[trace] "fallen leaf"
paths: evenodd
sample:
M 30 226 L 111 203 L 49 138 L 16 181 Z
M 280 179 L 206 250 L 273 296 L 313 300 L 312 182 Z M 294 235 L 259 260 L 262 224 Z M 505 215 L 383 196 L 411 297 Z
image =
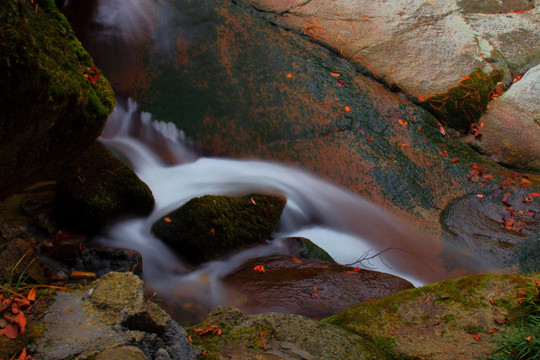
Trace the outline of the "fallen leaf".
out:
M 493 299 L 489 299 L 489 301 L 491 304 L 496 306 L 497 304 Z
M 353 270 L 355 272 L 359 272 L 361 269 L 358 267 L 354 267 Z
M 297 258 L 296 256 L 292 256 L 292 260 L 296 263 L 299 264 L 303 264 L 303 261 Z
M 455 163 L 459 161 L 459 158 L 452 158 L 452 163 Z
M 7 325 L 3 330 L 5 336 L 11 339 L 15 339 L 17 336 L 17 326 L 15 323 L 11 323 Z
M 528 336 L 525 340 L 528 342 L 530 342 L 532 338 L 532 336 Z
M 366 137 L 366 140 L 370 142 L 373 142 L 373 139 L 368 137 Z
M 471 166 L 475 169 L 480 170 L 482 169 L 480 166 L 475 163 L 474 162 Z
M 211 234 L 214 235 L 215 235 L 215 229 L 213 228 L 211 228 Z
M 339 79 L 336 81 L 338 85 L 339 86 L 343 88 L 345 87 L 345 84 L 343 80 Z
M 338 77 L 342 74 L 339 73 L 333 72 L 329 72 L 330 75 L 334 77 Z
M 521 80 L 522 76 L 522 74 L 520 75 L 518 75 L 515 77 L 514 78 L 512 81 L 512 83 L 514 83 L 520 80 Z
M 441 134 L 444 136 L 446 135 L 446 132 L 442 124 L 439 123 L 440 127 L 440 129 L 439 129 Z
M 345 110 L 346 112 L 350 112 L 350 110 L 351 110 L 349 106 L 345 106 Z
M 535 197 L 540 197 L 540 193 L 534 192 L 532 192 L 528 194 L 528 196 Z
M 188 340 L 191 344 L 193 342 L 192 339 L 192 335 L 190 335 L 188 336 Z
M 481 198 L 485 197 L 484 196 L 483 194 L 477 194 L 476 197 Z
M 23 348 L 23 349 L 20 355 L 19 356 L 18 360 L 28 360 L 32 358 L 26 354 L 26 348 Z
M 482 334 L 480 333 L 475 334 L 473 336 L 474 340 L 480 343 L 482 343 L 481 338 Z
M 264 266 L 262 265 L 257 265 L 254 267 L 254 271 L 259 271 L 260 273 L 264 273 L 265 271 Z
M 487 333 L 491 334 L 497 331 L 499 331 L 499 329 L 497 328 L 493 328 Z
M 254 199 L 251 197 L 250 199 L 252 204 L 257 205 Z
M 169 217 L 165 217 L 164 220 L 165 222 L 170 223 L 172 221 Z
M 26 318 L 23 312 L 21 311 L 20 311 L 16 314 L 15 318 L 15 322 L 19 325 L 20 332 L 21 334 L 24 332 L 27 322 Z
M 36 297 L 36 288 L 31 288 L 27 296 L 27 299 L 32 302 L 35 301 Z
M 432 322 L 431 326 L 435 326 L 440 324 L 440 321 L 437 321 L 433 323 Z
M 523 296 L 527 295 L 527 292 L 523 289 L 519 289 L 518 292 L 519 295 L 523 295 Z
M 292 73 L 289 73 L 285 76 L 290 79 L 291 77 L 292 79 Z

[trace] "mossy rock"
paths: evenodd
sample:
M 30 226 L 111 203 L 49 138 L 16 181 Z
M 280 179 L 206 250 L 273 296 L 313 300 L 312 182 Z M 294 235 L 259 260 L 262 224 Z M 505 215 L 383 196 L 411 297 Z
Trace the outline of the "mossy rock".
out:
M 148 215 L 153 209 L 154 199 L 150 189 L 138 177 L 130 168 L 115 157 L 102 145 L 96 141 L 81 157 L 71 164 L 67 170 L 62 173 L 57 182 L 57 217 L 59 222 L 75 231 L 83 232 L 87 234 L 94 234 L 117 220 L 130 215 Z
M 304 259 L 315 259 L 328 261 L 332 263 L 335 263 L 334 259 L 323 249 L 309 239 L 302 237 L 290 237 L 283 240 L 290 250 L 292 255 L 300 257 Z
M 267 240 L 278 223 L 286 202 L 285 198 L 271 195 L 251 194 L 243 197 L 207 195 L 202 197 L 194 198 L 178 209 L 168 214 L 153 224 L 152 231 L 160 238 L 189 262 L 197 264 L 204 261 L 208 261 L 255 243 Z
M 202 352 L 198 359 L 263 359 L 267 360 L 280 359 L 300 360 L 315 359 L 364 360 L 370 359 L 375 360 L 392 359 L 384 349 L 379 348 L 371 340 L 348 332 L 337 327 L 299 315 L 278 313 L 266 313 L 251 315 L 244 315 L 239 309 L 232 307 L 217 306 L 204 322 L 187 330 L 195 348 Z M 206 333 L 201 333 L 207 329 L 211 330 Z
M 74 35 L 68 22 L 59 12 L 52 0 L 38 0 L 34 6 L 24 0 L 5 0 L 0 3 L 0 70 L 2 77 L 0 84 L 0 140 L 0 199 L 46 178 L 78 156 L 98 137 L 114 104 L 113 93 L 109 83 L 94 66 L 91 58 Z
M 495 70 L 489 74 L 484 73 L 481 69 L 477 69 L 463 79 L 457 84 L 444 93 L 434 95 L 419 104 L 432 113 L 438 119 L 445 124 L 463 133 L 467 133 L 470 129 L 471 125 L 478 122 L 482 115 L 486 110 L 489 102 L 491 93 L 494 91 L 496 83 L 501 81 L 504 73 L 504 70 Z
M 498 339 L 510 329 L 518 324 L 523 315 L 523 307 L 516 301 L 524 290 L 540 278 L 540 273 L 523 275 L 502 275 L 480 274 L 441 282 L 414 289 L 406 290 L 382 298 L 363 302 L 322 321 L 338 326 L 361 336 L 367 336 L 380 345 L 388 349 L 398 358 L 441 359 L 469 359 L 486 354 L 497 345 Z

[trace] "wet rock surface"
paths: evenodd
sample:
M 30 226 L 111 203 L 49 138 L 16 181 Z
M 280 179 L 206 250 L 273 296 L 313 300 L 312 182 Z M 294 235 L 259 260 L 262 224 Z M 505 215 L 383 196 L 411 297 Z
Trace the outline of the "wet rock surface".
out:
M 82 290 L 69 293 L 58 293 L 53 304 L 49 307 L 38 324 L 45 327 L 42 338 L 33 346 L 32 350 L 38 359 L 58 359 L 87 358 L 93 356 L 104 358 L 112 353 L 132 359 L 156 358 L 160 354 L 169 358 L 181 360 L 194 359 L 195 355 L 185 335 L 185 330 L 169 318 L 167 314 L 156 305 L 146 300 L 143 290 L 143 283 L 139 278 L 131 273 L 109 273 Z
M 192 199 L 178 209 L 166 215 L 152 226 L 152 232 L 154 233 L 190 263 L 198 263 L 211 260 L 247 246 L 266 241 L 270 236 L 277 225 L 286 202 L 285 198 L 276 196 L 256 194 L 241 197 L 208 195 Z
M 239 300 L 238 307 L 249 313 L 254 313 L 270 311 L 304 315 L 313 318 L 320 318 L 331 315 L 357 303 L 388 295 L 406 289 L 414 287 L 411 283 L 394 275 L 341 265 L 321 260 L 301 260 L 291 256 L 275 255 L 267 257 L 261 257 L 249 260 L 224 278 L 223 281 L 232 297 Z M 263 266 L 264 272 L 255 270 L 258 266 Z
M 104 229 L 108 225 L 125 217 L 139 215 L 147 215 L 153 210 L 154 200 L 151 191 L 128 166 L 115 157 L 100 143 L 96 141 L 90 147 L 59 176 L 57 187 L 56 216 L 63 226 L 69 226 L 72 230 L 93 235 Z

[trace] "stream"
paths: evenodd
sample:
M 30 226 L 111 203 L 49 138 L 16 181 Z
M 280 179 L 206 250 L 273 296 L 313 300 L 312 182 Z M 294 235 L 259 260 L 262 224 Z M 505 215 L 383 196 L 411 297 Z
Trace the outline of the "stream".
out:
M 173 124 L 154 120 L 151 114 L 139 110 L 136 102 L 129 98 L 121 98 L 111 115 L 99 140 L 130 166 L 151 189 L 156 201 L 154 210 L 148 217 L 125 220 L 115 225 L 93 240 L 102 245 L 131 248 L 140 252 L 143 258 L 143 277 L 147 285 L 161 299 L 173 303 L 179 299 L 185 304 L 195 304 L 207 311 L 219 304 L 238 305 L 239 301 L 228 292 L 221 279 L 247 260 L 255 257 L 288 253 L 282 239 L 290 237 L 306 237 L 324 249 L 340 264 L 350 264 L 366 254 L 385 253 L 359 265 L 369 269 L 393 274 L 408 280 L 416 286 L 482 270 L 484 265 L 467 257 L 461 250 L 445 247 L 437 240 L 395 217 L 385 210 L 353 193 L 330 183 L 302 169 L 288 165 L 254 159 L 234 160 L 223 157 L 217 158 L 204 157 L 197 143 L 190 140 Z M 153 223 L 192 198 L 205 195 L 244 195 L 251 193 L 281 194 L 288 199 L 278 226 L 267 245 L 255 247 L 191 269 L 185 264 L 165 245 L 150 232 Z M 97 0 L 92 20 L 93 30 L 86 34 L 86 46 L 117 92 L 128 83 L 129 79 L 115 87 L 116 80 L 129 70 L 131 57 L 155 21 L 151 0 L 113 1 Z

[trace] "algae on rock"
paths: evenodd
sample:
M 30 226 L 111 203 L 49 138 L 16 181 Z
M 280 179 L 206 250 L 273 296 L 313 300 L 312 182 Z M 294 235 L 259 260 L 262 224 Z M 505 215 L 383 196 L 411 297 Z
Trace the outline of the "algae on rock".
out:
M 52 0 L 37 1 L 36 6 L 31 6 L 28 2 L 19 0 L 5 0 L 0 3 L 0 70 L 2 77 L 0 84 L 0 140 L 0 199 L 50 176 L 82 153 L 99 135 L 114 104 L 113 92 L 108 82 L 95 67 L 91 58 L 74 35 L 68 22 L 59 12 Z

